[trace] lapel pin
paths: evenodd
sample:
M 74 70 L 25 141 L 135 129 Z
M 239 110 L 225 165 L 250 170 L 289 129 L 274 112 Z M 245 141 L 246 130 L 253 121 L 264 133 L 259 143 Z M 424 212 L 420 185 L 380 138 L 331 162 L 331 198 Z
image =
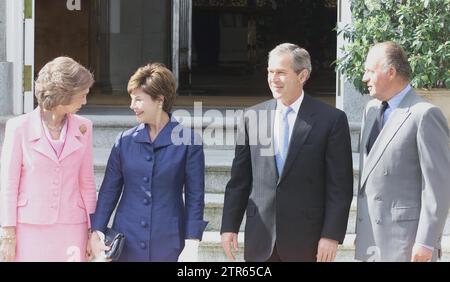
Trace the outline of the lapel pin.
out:
M 87 129 L 87 127 L 83 124 L 81 125 L 80 125 L 79 129 L 82 134 L 84 135 L 86 133 Z

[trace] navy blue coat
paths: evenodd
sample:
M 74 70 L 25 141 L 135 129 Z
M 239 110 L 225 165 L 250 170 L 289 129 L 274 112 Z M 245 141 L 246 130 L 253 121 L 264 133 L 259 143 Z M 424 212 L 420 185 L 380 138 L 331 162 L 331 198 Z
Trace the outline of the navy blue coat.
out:
M 149 137 L 148 125 L 142 124 L 121 133 L 116 140 L 109 157 L 104 178 L 99 193 L 96 211 L 92 218 L 92 229 L 104 232 L 120 197 L 112 228 L 125 234 L 125 245 L 119 261 L 176 261 L 184 246 L 184 240 L 190 238 L 201 239 L 207 222 L 203 220 L 204 204 L 204 160 L 203 145 L 194 143 L 194 130 L 183 128 L 177 121 L 171 121 L 161 130 L 156 139 L 152 142 Z M 171 136 L 174 134 L 181 137 L 189 144 L 173 144 Z

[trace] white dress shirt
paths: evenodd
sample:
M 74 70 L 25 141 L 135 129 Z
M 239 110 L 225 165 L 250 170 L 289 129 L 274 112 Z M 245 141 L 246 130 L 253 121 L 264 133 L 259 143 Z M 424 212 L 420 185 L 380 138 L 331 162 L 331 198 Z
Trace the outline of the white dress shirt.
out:
M 277 100 L 276 110 L 274 124 L 274 150 L 276 154 L 281 154 L 280 150 L 280 146 L 283 142 L 282 138 L 284 136 L 281 131 L 280 125 L 282 121 L 283 117 L 283 113 L 287 106 L 286 106 L 279 100 Z M 288 114 L 289 132 L 289 144 L 290 142 L 294 124 L 304 97 L 304 93 L 302 90 L 302 93 L 298 99 L 293 103 L 289 107 L 293 110 Z

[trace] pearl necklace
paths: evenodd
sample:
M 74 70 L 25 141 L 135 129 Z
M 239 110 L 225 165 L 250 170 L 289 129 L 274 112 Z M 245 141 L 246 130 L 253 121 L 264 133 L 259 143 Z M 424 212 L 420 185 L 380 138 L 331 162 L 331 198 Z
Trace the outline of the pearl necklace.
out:
M 43 120 L 45 125 L 48 129 L 49 130 L 55 132 L 59 132 L 63 129 L 66 118 L 66 115 L 62 121 L 61 125 L 57 126 L 50 125 L 48 121 L 43 117 Z
M 57 126 L 53 126 L 51 125 L 46 121 L 45 120 L 45 124 L 48 129 L 52 131 L 57 132 L 55 131 L 60 132 L 62 130 L 63 126 L 64 125 Z

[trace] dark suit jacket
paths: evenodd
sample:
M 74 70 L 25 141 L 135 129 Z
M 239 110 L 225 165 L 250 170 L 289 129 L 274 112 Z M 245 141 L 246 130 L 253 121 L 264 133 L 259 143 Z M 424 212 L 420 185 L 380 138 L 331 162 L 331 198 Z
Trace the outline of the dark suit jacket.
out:
M 349 210 L 353 194 L 353 182 L 351 145 L 348 121 L 344 112 L 329 106 L 306 95 L 299 110 L 294 126 L 283 173 L 278 177 L 273 149 L 273 128 L 276 103 L 274 99 L 259 104 L 246 110 L 238 131 L 238 138 L 231 173 L 231 178 L 226 187 L 221 232 L 238 232 L 241 223 L 246 210 L 245 243 L 245 251 L 244 256 L 246 261 L 266 261 L 272 253 L 275 241 L 279 255 L 283 261 L 315 261 L 319 238 L 324 237 L 336 240 L 342 243 L 346 233 Z M 265 142 L 261 136 L 266 136 L 270 142 Z M 264 142 L 255 142 L 257 136 Z M 264 125 L 268 130 L 262 133 Z M 271 118 L 265 118 L 269 112 Z

